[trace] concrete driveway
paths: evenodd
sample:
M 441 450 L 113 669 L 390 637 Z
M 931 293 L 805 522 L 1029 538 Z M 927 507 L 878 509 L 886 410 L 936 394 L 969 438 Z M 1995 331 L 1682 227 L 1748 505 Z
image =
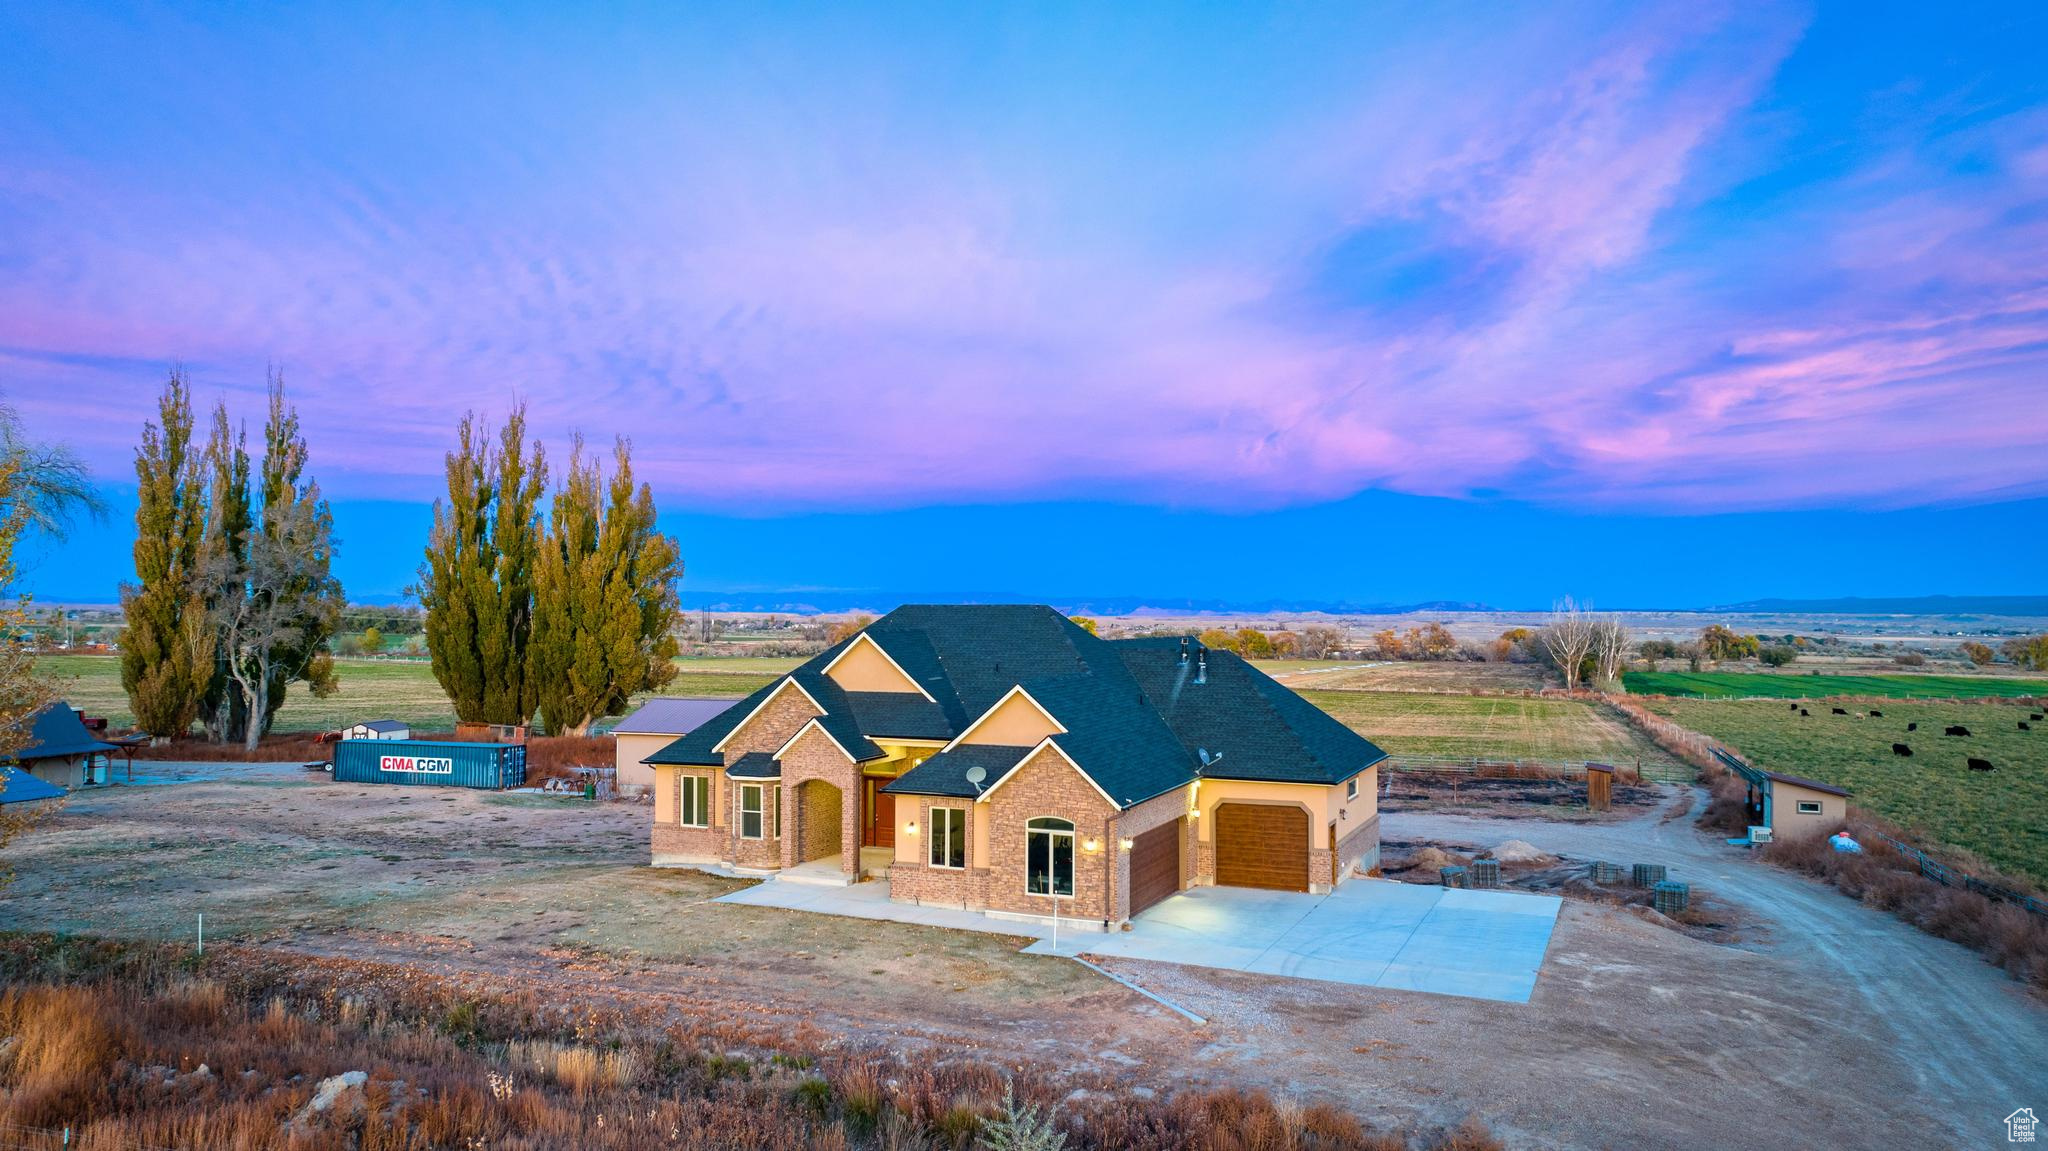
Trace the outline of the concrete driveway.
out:
M 1247 972 L 1520 1003 L 1530 999 L 1561 904 L 1559 898 L 1501 891 L 1470 891 L 1356 879 L 1327 896 L 1222 887 L 1195 887 L 1140 914 L 1128 932 L 1063 936 L 1056 952 L 1048 939 L 1025 948 L 1030 953 L 1115 956 Z

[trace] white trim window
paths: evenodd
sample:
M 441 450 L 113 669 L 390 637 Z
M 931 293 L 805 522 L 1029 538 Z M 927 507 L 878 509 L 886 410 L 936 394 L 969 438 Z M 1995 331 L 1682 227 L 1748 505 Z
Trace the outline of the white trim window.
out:
M 1347 799 L 1356 799 L 1359 792 L 1359 785 L 1357 777 L 1354 777 L 1347 782 Z
M 1801 800 L 1796 802 L 1796 808 L 1797 814 L 1806 815 L 1817 815 L 1822 814 L 1823 809 L 1821 801 L 1811 801 Z
M 770 837 L 779 840 L 781 836 L 782 827 L 780 797 L 780 784 L 768 785 L 766 801 L 770 811 L 770 818 L 771 828 Z
M 949 869 L 964 869 L 966 854 L 966 809 L 935 807 L 929 810 L 927 820 L 929 829 L 928 862 L 931 867 Z
M 1027 893 L 1035 895 L 1074 896 L 1074 856 L 1075 844 L 1074 825 L 1070 820 L 1054 817 L 1040 817 L 1027 820 Z
M 709 777 L 701 775 L 679 775 L 677 789 L 677 821 L 680 826 L 702 828 L 710 826 L 710 804 Z
M 740 789 L 740 799 L 739 806 L 741 839 L 763 839 L 764 788 L 761 784 L 743 784 Z

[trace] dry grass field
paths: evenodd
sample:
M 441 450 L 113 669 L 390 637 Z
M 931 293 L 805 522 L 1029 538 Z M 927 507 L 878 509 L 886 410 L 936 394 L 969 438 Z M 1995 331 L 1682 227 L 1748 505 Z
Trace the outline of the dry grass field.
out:
M 1585 761 L 1668 763 L 1671 757 L 1632 729 L 1591 703 L 1576 699 L 1511 696 L 1471 696 L 1393 691 L 1307 690 L 1303 696 L 1396 755 Z
M 367 718 L 395 718 L 424 730 L 451 730 L 456 718 L 428 663 L 422 660 L 339 659 L 340 691 L 325 699 L 315 699 L 301 684 L 292 687 L 274 729 L 281 733 L 331 730 Z M 40 658 L 37 670 L 59 682 L 61 695 L 86 714 L 108 717 L 114 727 L 125 727 L 133 722 L 119 679 L 117 656 L 57 655 Z M 741 698 L 800 661 L 761 657 L 678 660 L 679 675 L 662 692 L 671 695 Z
M 1412 661 L 1350 662 L 1339 661 L 1276 667 L 1263 663 L 1258 665 L 1295 690 L 1340 690 L 1463 693 L 1517 693 L 1538 691 L 1551 684 L 1543 670 L 1535 664 Z

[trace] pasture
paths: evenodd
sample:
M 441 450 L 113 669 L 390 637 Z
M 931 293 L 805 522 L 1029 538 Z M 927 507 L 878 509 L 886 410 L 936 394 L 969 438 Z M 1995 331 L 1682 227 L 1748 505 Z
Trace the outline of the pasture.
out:
M 1865 718 L 1869 706 L 1849 707 L 1850 716 L 1835 716 L 1823 705 L 1804 718 L 1785 703 L 1756 700 L 1646 700 L 1650 709 L 1733 747 L 1759 767 L 1828 782 L 1852 791 L 1852 802 L 1947 845 L 1977 854 L 2002 869 L 2048 886 L 2048 744 L 2048 724 L 2035 723 L 2033 732 L 2018 729 L 2031 710 L 2025 706 L 1999 702 L 1955 703 L 1910 700 L 1881 704 L 1882 718 Z M 1998 770 L 1973 773 L 1965 763 L 1970 756 L 1990 760 Z M 1968 738 L 1943 735 L 1950 724 L 1968 728 Z M 1891 748 L 1896 741 L 1912 748 L 1912 757 L 1897 756 Z
M 1630 695 L 1659 695 L 1716 699 L 1766 698 L 1787 699 L 1814 699 L 1838 697 L 1965 699 L 2048 696 L 2048 677 L 2003 677 L 1963 675 L 1881 674 L 1868 675 L 1838 674 L 1719 672 L 1629 672 L 1623 673 L 1623 686 Z
M 337 661 L 341 681 L 338 693 L 318 700 L 302 685 L 293 685 L 274 725 L 278 733 L 330 730 L 366 718 L 394 718 L 428 731 L 451 731 L 456 715 L 425 660 L 343 659 Z M 114 727 L 125 728 L 133 722 L 120 681 L 117 656 L 53 655 L 37 660 L 38 672 L 59 682 L 61 696 L 86 714 L 107 716 Z M 731 659 L 679 659 L 677 676 L 662 692 L 671 695 L 742 698 L 799 660 L 742 657 Z

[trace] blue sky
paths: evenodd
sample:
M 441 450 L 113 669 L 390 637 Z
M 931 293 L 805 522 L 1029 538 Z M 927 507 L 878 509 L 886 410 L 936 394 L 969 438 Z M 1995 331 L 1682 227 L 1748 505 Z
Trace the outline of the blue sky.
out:
M 409 579 L 456 419 L 526 401 L 559 455 L 569 432 L 627 436 L 689 556 L 693 590 L 829 588 L 952 594 L 1541 603 L 1568 590 L 1612 604 L 1689 604 L 1761 595 L 2037 592 L 2048 453 L 2048 23 L 2038 5 L 1420 5 L 609 8 L 18 6 L 0 12 L 0 386 L 38 434 L 75 443 L 124 507 L 134 439 L 170 364 L 253 417 L 267 364 L 284 369 L 340 520 L 350 587 L 388 595 Z M 110 599 L 126 543 L 119 523 L 84 529 L 29 575 L 43 596 Z

